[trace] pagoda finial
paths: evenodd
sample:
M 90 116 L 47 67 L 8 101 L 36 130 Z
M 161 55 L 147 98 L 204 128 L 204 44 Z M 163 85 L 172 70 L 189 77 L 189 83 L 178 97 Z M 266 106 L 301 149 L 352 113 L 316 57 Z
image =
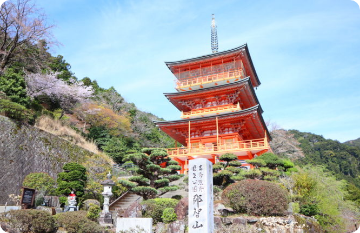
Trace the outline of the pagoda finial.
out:
M 218 42 L 217 31 L 217 27 L 215 21 L 215 17 L 213 13 L 212 15 L 211 32 L 211 45 L 212 53 L 214 53 L 218 52 Z

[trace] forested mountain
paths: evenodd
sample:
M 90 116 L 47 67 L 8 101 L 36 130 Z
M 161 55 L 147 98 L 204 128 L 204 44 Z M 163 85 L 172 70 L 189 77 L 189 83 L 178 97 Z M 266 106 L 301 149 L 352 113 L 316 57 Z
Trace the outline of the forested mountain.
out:
M 355 146 L 349 145 L 349 143 L 341 143 L 335 140 L 326 139 L 322 136 L 310 133 L 302 132 L 295 130 L 277 130 L 272 132 L 273 140 L 278 143 L 271 142 L 274 152 L 297 161 L 297 164 L 304 165 L 310 164 L 311 165 L 321 165 L 331 172 L 339 179 L 344 179 L 360 187 L 360 148 Z M 301 154 L 297 149 L 301 149 Z M 294 144 L 294 138 L 296 141 Z
M 358 139 L 346 141 L 345 144 L 358 147 L 359 149 L 360 147 L 360 138 L 358 138 Z
M 80 133 L 86 138 L 95 142 L 99 149 L 111 156 L 117 162 L 121 162 L 123 155 L 130 151 L 136 151 L 144 147 L 169 147 L 174 145 L 173 140 L 163 133 L 154 125 L 153 120 L 163 120 L 150 113 L 139 110 L 134 104 L 126 102 L 122 96 L 113 88 L 105 89 L 99 86 L 97 82 L 88 77 L 80 78 L 75 76 L 71 70 L 71 66 L 61 54 L 55 56 L 49 53 L 49 47 L 56 43 L 56 39 L 52 37 L 51 31 L 52 25 L 47 25 L 45 14 L 39 10 L 35 10 L 33 1 L 23 1 L 15 2 L 9 1 L 1 7 L 0 22 L 0 113 L 19 122 L 29 124 L 35 124 L 42 116 L 46 115 L 61 121 L 64 126 L 71 127 Z

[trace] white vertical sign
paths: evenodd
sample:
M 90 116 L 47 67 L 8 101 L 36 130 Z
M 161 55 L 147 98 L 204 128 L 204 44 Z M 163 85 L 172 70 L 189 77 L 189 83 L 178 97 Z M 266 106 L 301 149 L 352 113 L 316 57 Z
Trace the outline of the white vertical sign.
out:
M 213 180 L 212 163 L 208 160 L 204 158 L 200 158 L 198 159 L 190 160 L 188 173 L 189 177 L 189 210 L 188 214 L 189 224 L 189 233 L 213 233 L 214 229 L 213 202 Z

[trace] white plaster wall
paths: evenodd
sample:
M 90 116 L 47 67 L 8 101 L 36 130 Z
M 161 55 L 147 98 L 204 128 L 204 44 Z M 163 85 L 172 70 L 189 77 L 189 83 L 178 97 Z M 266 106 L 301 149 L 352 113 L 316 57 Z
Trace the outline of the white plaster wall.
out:
M 152 233 L 152 225 L 153 219 L 151 218 L 122 218 L 118 217 L 116 221 L 116 233 L 118 233 L 121 231 L 127 231 L 137 233 L 138 231 L 135 230 L 141 229 L 144 231 L 140 231 L 138 232 L 145 233 Z

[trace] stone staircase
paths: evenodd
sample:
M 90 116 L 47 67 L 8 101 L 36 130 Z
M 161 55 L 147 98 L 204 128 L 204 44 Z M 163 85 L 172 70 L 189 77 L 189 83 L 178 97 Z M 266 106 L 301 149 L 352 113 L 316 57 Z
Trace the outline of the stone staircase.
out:
M 129 191 L 128 191 L 114 201 L 109 205 L 109 209 L 113 216 L 116 216 L 116 212 L 119 210 L 125 210 L 129 208 L 131 204 L 132 204 L 135 202 L 140 202 L 142 201 L 142 197 L 135 194 Z
M 136 195 L 136 194 L 129 191 L 128 191 L 115 200 L 109 205 L 109 209 L 112 214 L 112 216 L 116 216 L 117 211 L 123 211 L 128 209 L 134 202 L 139 202 L 139 203 L 144 199 L 140 196 Z M 180 195 L 183 197 L 187 197 L 188 195 L 188 185 L 186 185 L 183 181 L 186 176 L 184 176 L 178 180 L 171 182 L 170 185 L 176 185 L 180 187 L 180 189 L 166 193 L 160 197 L 165 198 L 171 198 L 171 197 L 176 195 Z

